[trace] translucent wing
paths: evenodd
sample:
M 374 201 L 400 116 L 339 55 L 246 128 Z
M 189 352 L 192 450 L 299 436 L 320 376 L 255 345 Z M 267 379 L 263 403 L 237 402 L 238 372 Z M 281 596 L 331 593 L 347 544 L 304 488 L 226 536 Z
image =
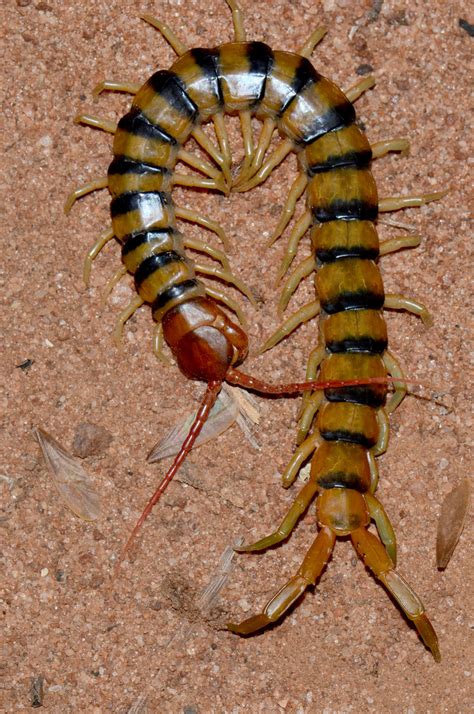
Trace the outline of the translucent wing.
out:
M 67 452 L 46 432 L 39 428 L 35 428 L 34 432 L 42 451 L 43 456 L 53 481 L 60 495 L 69 509 L 82 519 L 89 521 L 96 520 L 100 514 L 100 505 L 99 498 L 93 488 L 92 481 L 89 475 L 76 458 L 73 457 Z
M 446 496 L 442 505 L 440 517 L 438 523 L 436 549 L 437 568 L 444 569 L 450 560 L 463 529 L 469 504 L 470 494 L 470 484 L 468 479 L 466 478 Z
M 257 423 L 259 418 L 255 400 L 251 401 L 243 391 L 237 388 L 224 385 L 214 406 L 195 443 L 193 448 L 216 438 L 233 424 L 237 422 L 246 437 L 255 448 L 260 447 L 252 434 L 251 425 Z M 184 440 L 188 434 L 189 428 L 197 413 L 193 413 L 177 424 L 153 447 L 147 458 L 149 463 L 153 463 L 174 455 L 178 453 Z

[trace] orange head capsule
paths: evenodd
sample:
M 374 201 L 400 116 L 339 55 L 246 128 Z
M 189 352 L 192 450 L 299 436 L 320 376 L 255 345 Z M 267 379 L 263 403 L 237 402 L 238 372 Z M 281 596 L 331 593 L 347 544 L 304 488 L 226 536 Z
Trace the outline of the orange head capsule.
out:
M 167 312 L 162 321 L 164 336 L 177 361 L 180 368 L 187 377 L 208 382 L 223 380 L 229 367 L 239 363 L 247 356 L 248 346 L 247 337 L 243 330 L 229 319 L 213 300 L 205 297 L 198 297 L 194 299 L 178 305 Z
M 320 493 L 317 500 L 317 516 L 319 525 L 328 527 L 339 536 L 347 535 L 356 530 L 369 524 L 370 520 L 365 500 L 362 494 L 356 490 L 343 488 L 332 488 L 321 492 Z

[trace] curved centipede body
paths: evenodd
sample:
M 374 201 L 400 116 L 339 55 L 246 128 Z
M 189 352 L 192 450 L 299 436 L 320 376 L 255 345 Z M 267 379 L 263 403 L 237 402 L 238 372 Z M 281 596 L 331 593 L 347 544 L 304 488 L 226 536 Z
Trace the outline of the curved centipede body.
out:
M 263 612 L 229 628 L 239 634 L 248 635 L 279 619 L 309 585 L 314 584 L 331 555 L 337 536 L 350 536 L 354 548 L 411 620 L 436 660 L 440 660 L 437 637 L 418 597 L 395 569 L 396 555 L 395 537 L 388 517 L 374 494 L 378 478 L 374 457 L 384 452 L 388 439 L 388 414 L 398 406 L 407 391 L 401 368 L 388 350 L 383 308 L 406 309 L 429 321 L 425 306 L 399 295 L 385 295 L 377 260 L 380 254 L 420 244 L 417 236 L 405 236 L 380 244 L 375 224 L 379 212 L 420 205 L 442 197 L 441 193 L 379 200 L 370 167 L 372 157 L 407 148 L 404 140 L 383 142 L 373 148 L 357 124 L 352 102 L 371 82 L 345 93 L 317 72 L 307 57 L 324 33 L 314 32 L 299 54 L 273 49 L 262 42 L 246 42 L 238 5 L 232 0 L 226 0 L 233 13 L 236 41 L 213 48 L 186 49 L 166 26 L 147 17 L 173 45 L 179 56 L 170 69 L 157 71 L 141 88 L 105 82 L 101 88 L 132 91 L 135 95 L 131 108 L 114 128 L 85 116 L 81 121 L 114 131 L 113 159 L 106 177 L 76 191 L 68 203 L 94 189 L 107 186 L 111 194 L 112 229 L 89 254 L 89 264 L 105 242 L 115 236 L 121 243 L 124 268 L 134 276 L 138 297 L 121 316 L 120 325 L 142 304 L 147 302 L 184 374 L 209 384 L 201 409 L 180 454 L 146 508 L 132 535 L 137 531 L 186 456 L 224 380 L 264 392 L 273 392 L 270 387 L 236 371 L 233 366 L 247 355 L 247 336 L 217 305 L 184 253 L 186 239 L 176 228 L 176 217 L 210 226 L 212 222 L 186 210 L 176 208 L 170 191 L 176 183 L 220 190 L 246 191 L 263 182 L 290 151 L 298 155 L 299 171 L 273 239 L 279 238 L 292 218 L 298 198 L 306 195 L 306 210 L 292 230 L 280 277 L 289 269 L 301 236 L 310 228 L 315 253 L 298 267 L 285 286 L 279 306 L 284 310 L 299 281 L 316 270 L 317 300 L 291 316 L 263 347 L 269 349 L 302 322 L 321 314 L 320 340 L 308 363 L 307 384 L 275 386 L 273 393 L 307 389 L 316 378 L 320 387 L 306 396 L 298 433 L 299 447 L 284 475 L 284 486 L 292 484 L 303 461 L 311 456 L 311 475 L 276 533 L 238 551 L 259 551 L 287 538 L 303 513 L 315 499 L 319 532 L 296 575 L 267 603 Z M 236 113 L 240 116 L 246 156 L 237 179 L 230 174 L 230 155 L 222 115 Z M 191 135 L 209 152 L 217 169 L 196 160 L 194 165 L 210 178 L 184 177 L 175 171 L 178 159 L 194 164 L 182 148 Z M 210 120 L 215 124 L 218 147 L 205 138 L 199 125 Z M 255 146 L 250 120 L 254 115 L 264 123 L 261 134 Z M 270 156 L 266 156 L 274 129 L 285 139 Z M 387 382 L 394 381 L 394 391 L 387 402 Z M 367 530 L 374 519 L 380 539 Z M 231 278 L 225 270 L 220 277 Z

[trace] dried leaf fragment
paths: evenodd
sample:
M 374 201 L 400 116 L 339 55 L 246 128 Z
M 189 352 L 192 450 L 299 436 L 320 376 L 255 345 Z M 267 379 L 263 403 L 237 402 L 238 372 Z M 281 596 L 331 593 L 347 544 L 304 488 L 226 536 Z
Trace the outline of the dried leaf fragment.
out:
M 438 523 L 436 547 L 436 557 L 438 569 L 444 569 L 450 560 L 463 529 L 469 504 L 470 496 L 470 484 L 469 479 L 465 478 L 462 482 L 449 493 L 445 498 L 441 508 L 441 512 Z

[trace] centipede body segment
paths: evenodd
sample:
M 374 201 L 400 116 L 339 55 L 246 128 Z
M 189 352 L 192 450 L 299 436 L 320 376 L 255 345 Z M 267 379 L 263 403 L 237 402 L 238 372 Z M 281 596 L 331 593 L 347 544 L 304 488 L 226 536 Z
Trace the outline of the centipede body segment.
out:
M 247 356 L 247 334 L 215 303 L 216 298 L 238 313 L 235 304 L 200 281 L 184 247 L 193 245 L 177 228 L 176 219 L 194 221 L 225 239 L 221 228 L 210 219 L 173 203 L 172 188 L 178 184 L 224 191 L 246 191 L 263 182 L 290 151 L 297 154 L 299 171 L 272 239 L 277 240 L 292 220 L 297 202 L 304 194 L 307 209 L 292 228 L 279 277 L 284 276 L 294 260 L 301 237 L 310 228 L 314 254 L 297 267 L 284 286 L 280 307 L 283 312 L 299 282 L 315 272 L 316 300 L 289 317 L 261 349 L 269 349 L 299 325 L 321 314 L 319 342 L 310 355 L 306 377 L 330 385 L 306 394 L 298 430 L 298 448 L 283 476 L 284 486 L 292 484 L 303 461 L 311 457 L 311 475 L 276 532 L 239 551 L 259 551 L 287 538 L 303 513 L 315 500 L 319 532 L 296 575 L 268 602 L 262 613 L 228 628 L 246 636 L 279 619 L 310 585 L 314 584 L 331 555 L 337 537 L 349 536 L 356 552 L 411 619 L 436 660 L 440 658 L 436 635 L 419 598 L 396 570 L 396 543 L 390 520 L 374 494 L 379 479 L 375 458 L 386 450 L 388 439 L 388 414 L 398 406 L 407 391 L 403 373 L 394 356 L 389 353 L 384 308 L 408 310 L 429 323 L 429 314 L 422 304 L 401 295 L 386 295 L 377 262 L 379 255 L 419 244 L 419 237 L 407 235 L 380 244 L 375 225 L 379 212 L 420 205 L 441 197 L 443 193 L 380 199 L 369 165 L 373 157 L 406 148 L 405 140 L 388 141 L 372 147 L 357 123 L 353 102 L 333 83 L 318 73 L 307 57 L 325 32 L 315 31 L 299 54 L 273 49 L 261 42 L 247 42 L 239 9 L 234 0 L 226 0 L 233 14 L 236 41 L 213 48 L 187 49 L 167 26 L 147 15 L 145 19 L 159 29 L 180 55 L 169 70 L 157 70 L 142 87 L 120 82 L 104 82 L 98 88 L 133 92 L 132 108 L 116 124 L 83 115 L 80 120 L 114 133 L 113 156 L 106 179 L 98 179 L 72 194 L 67 206 L 86 193 L 107 186 L 111 196 L 112 229 L 104 234 L 88 255 L 86 270 L 105 243 L 115 237 L 121 244 L 124 269 L 116 274 L 119 279 L 126 271 L 134 276 L 137 296 L 119 318 L 119 329 L 141 304 L 150 304 L 154 318 L 185 376 L 208 383 L 202 407 L 180 454 L 149 503 L 132 535 L 138 530 L 191 447 L 225 379 L 264 392 L 266 388 L 233 368 Z M 243 134 L 245 155 L 239 176 L 231 176 L 231 156 L 223 115 L 239 114 Z M 194 247 L 222 262 L 217 275 L 251 297 L 242 283 L 232 275 L 223 253 L 194 241 Z M 193 157 L 183 147 L 191 134 L 211 158 L 212 164 Z M 180 160 L 206 176 L 179 174 L 175 168 Z M 262 131 L 256 143 L 252 132 L 251 117 L 262 120 Z M 217 144 L 202 131 L 201 124 L 213 121 Z M 269 148 L 275 129 L 285 138 L 271 154 Z M 347 92 L 353 100 L 373 82 Z M 379 538 L 367 529 L 374 520 Z M 389 380 L 395 389 L 387 399 Z

